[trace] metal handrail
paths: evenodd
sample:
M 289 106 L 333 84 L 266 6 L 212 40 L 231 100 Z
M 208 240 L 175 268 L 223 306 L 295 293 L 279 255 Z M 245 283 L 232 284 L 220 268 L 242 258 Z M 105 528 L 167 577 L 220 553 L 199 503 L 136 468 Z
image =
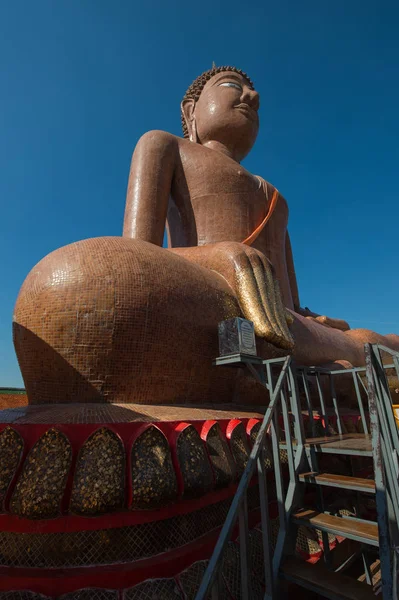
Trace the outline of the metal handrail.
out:
M 264 557 L 264 571 L 267 591 L 264 599 L 272 599 L 282 553 L 284 546 L 287 528 L 287 515 L 292 511 L 298 477 L 298 473 L 304 449 L 304 438 L 302 421 L 300 417 L 300 406 L 291 357 L 263 361 L 267 374 L 267 382 L 261 370 L 261 381 L 269 391 L 270 401 L 241 479 L 224 524 L 196 596 L 196 600 L 205 600 L 211 591 L 213 598 L 219 598 L 219 575 L 224 551 L 239 517 L 239 531 L 241 578 L 241 595 L 244 600 L 249 600 L 251 596 L 248 565 L 248 549 L 249 543 L 246 498 L 247 491 L 256 468 L 258 473 Z M 270 428 L 276 481 L 277 498 L 281 515 L 280 528 L 273 560 L 270 551 L 270 528 L 265 466 L 265 438 Z M 290 478 L 287 494 L 285 499 L 283 487 L 279 453 L 280 449 L 279 445 L 277 405 L 281 402 L 286 435 Z M 289 414 L 285 386 L 288 388 L 291 401 L 291 411 L 295 419 L 297 445 L 294 453 L 289 427 Z M 271 370 L 272 365 L 284 363 L 274 386 Z
M 385 370 L 390 367 L 383 364 L 381 352 L 387 352 L 392 356 L 397 377 L 399 378 L 399 353 L 378 344 L 366 344 L 365 347 L 370 419 L 376 492 L 377 515 L 379 534 L 379 545 L 381 565 L 382 585 L 382 593 L 384 600 L 390 600 L 397 597 L 397 551 L 399 543 L 399 445 L 399 435 L 393 412 L 390 392 Z
M 399 438 L 392 407 L 390 394 L 385 370 L 394 368 L 399 379 L 399 353 L 383 346 L 366 344 L 366 366 L 335 370 L 320 367 L 296 366 L 290 357 L 262 361 L 262 369 L 257 372 L 255 365 L 259 366 L 260 361 L 245 365 L 269 392 L 270 401 L 244 471 L 195 599 L 204 600 L 211 594 L 213 600 L 221 598 L 222 568 L 223 554 L 238 520 L 241 582 L 241 599 L 247 600 L 251 599 L 251 587 L 249 561 L 249 539 L 247 501 L 247 492 L 256 468 L 260 493 L 261 526 L 264 561 L 265 594 L 263 600 L 273 600 L 279 597 L 278 584 L 281 561 L 294 542 L 288 534 L 291 514 L 297 502 L 300 489 L 298 476 L 305 456 L 305 439 L 303 418 L 298 388 L 298 380 L 303 383 L 304 399 L 309 417 L 313 438 L 316 434 L 312 397 L 309 385 L 310 377 L 315 377 L 316 390 L 320 403 L 319 414 L 323 420 L 325 435 L 330 435 L 328 421 L 332 411 L 328 411 L 321 381 L 322 375 L 329 378 L 332 408 L 336 418 L 338 433 L 343 434 L 343 424 L 334 380 L 337 375 L 352 375 L 353 387 L 357 400 L 364 433 L 372 439 L 382 577 L 383 600 L 390 600 L 397 597 L 396 581 L 397 555 L 399 542 Z M 273 556 L 270 541 L 270 523 L 265 463 L 265 441 L 270 431 L 279 518 L 280 524 Z M 280 415 L 283 422 L 285 433 L 285 446 L 288 457 L 289 484 L 285 493 L 281 464 Z M 325 550 L 325 562 L 329 564 L 329 545 L 327 533 L 323 532 L 323 543 Z M 294 419 L 296 444 L 290 437 L 290 412 Z M 393 360 L 392 364 L 383 364 L 381 352 L 389 353 Z M 276 366 L 282 368 L 274 384 L 273 370 Z M 367 398 L 368 402 L 370 427 L 366 418 Z M 361 372 L 367 375 L 367 386 L 361 376 Z M 282 415 L 277 412 L 280 406 Z

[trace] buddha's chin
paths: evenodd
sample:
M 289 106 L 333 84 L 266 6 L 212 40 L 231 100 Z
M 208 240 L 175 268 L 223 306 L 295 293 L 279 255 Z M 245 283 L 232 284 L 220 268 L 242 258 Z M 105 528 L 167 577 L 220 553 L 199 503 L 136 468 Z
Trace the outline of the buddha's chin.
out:
M 234 120 L 232 120 L 231 124 L 231 128 L 236 134 L 237 138 L 244 138 L 248 139 L 248 143 L 252 146 L 256 139 L 258 132 L 259 127 L 258 122 L 251 117 L 246 114 L 242 112 L 237 110 Z

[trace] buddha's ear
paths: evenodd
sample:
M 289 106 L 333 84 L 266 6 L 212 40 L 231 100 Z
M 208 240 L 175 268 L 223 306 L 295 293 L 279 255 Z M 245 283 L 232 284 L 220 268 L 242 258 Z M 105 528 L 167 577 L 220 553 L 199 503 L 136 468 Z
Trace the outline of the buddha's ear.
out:
M 197 143 L 197 137 L 195 119 L 194 113 L 195 107 L 195 103 L 194 99 L 185 99 L 181 104 L 181 109 L 187 128 L 189 135 L 190 140 Z

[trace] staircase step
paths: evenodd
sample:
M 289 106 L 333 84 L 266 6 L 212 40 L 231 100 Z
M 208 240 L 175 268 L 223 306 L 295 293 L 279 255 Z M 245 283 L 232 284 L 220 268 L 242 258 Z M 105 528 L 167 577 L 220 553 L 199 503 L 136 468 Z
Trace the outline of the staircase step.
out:
M 375 484 L 374 480 L 363 478 L 354 477 L 335 474 L 311 472 L 307 472 L 299 475 L 299 481 L 326 486 L 371 493 L 375 493 Z
M 357 456 L 372 456 L 372 451 L 371 436 L 366 434 L 344 434 L 314 438 L 307 438 L 305 441 L 305 446 L 310 447 L 317 452 L 322 453 L 339 454 Z M 280 443 L 280 448 L 287 449 L 287 445 L 284 441 Z M 297 444 L 297 440 L 292 440 L 293 447 Z
M 291 515 L 294 523 L 323 531 L 368 544 L 374 546 L 379 546 L 378 527 L 376 523 L 357 520 L 355 519 L 339 517 L 310 509 L 303 509 Z
M 305 588 L 315 592 L 331 600 L 375 600 L 375 596 L 370 586 L 367 585 L 340 573 L 330 571 L 323 565 L 319 563 L 313 565 L 295 558 L 289 558 L 283 564 L 280 570 L 281 576 L 285 579 Z

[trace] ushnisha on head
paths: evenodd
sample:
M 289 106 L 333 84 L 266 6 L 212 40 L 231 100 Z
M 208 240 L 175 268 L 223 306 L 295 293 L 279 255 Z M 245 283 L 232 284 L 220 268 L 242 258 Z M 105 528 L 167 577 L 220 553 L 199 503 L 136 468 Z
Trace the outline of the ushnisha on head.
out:
M 259 94 L 255 91 L 253 83 L 246 73 L 241 70 L 231 66 L 214 67 L 200 75 L 189 87 L 181 103 L 181 115 L 184 136 L 194 142 L 206 146 L 213 144 L 222 144 L 238 160 L 244 158 L 251 149 L 256 139 L 259 127 L 258 109 L 259 105 Z

